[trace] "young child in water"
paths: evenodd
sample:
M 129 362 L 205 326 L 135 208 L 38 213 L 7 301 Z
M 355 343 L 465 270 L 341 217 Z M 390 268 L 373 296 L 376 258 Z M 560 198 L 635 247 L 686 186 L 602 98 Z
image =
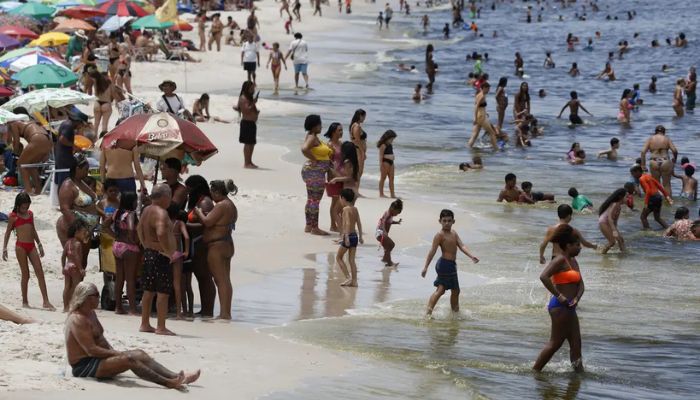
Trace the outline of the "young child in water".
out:
M 674 171 L 673 176 L 683 181 L 683 187 L 679 197 L 692 201 L 697 201 L 697 190 L 698 184 L 697 179 L 693 177 L 695 171 L 695 167 L 689 163 L 685 163 L 683 168 L 684 172 L 684 175 L 677 175 Z
M 458 297 L 460 293 L 460 289 L 457 272 L 456 259 L 458 249 L 471 259 L 474 263 L 478 263 L 479 259 L 471 254 L 468 249 L 463 243 L 456 232 L 452 231 L 452 227 L 455 222 L 454 213 L 448 209 L 443 209 L 440 214 L 441 231 L 434 236 L 431 249 L 428 254 L 421 276 L 425 278 L 429 265 L 434 257 L 439 246 L 442 253 L 435 266 L 437 277 L 434 283 L 436 290 L 431 296 L 428 302 L 426 316 L 431 317 L 435 306 L 441 297 L 447 290 L 451 290 L 450 304 L 453 312 L 457 313 L 459 309 Z
M 462 171 L 479 170 L 484 169 L 482 159 L 480 156 L 474 156 L 471 164 L 466 162 L 460 163 L 458 168 Z
M 518 199 L 518 203 L 534 204 L 541 201 L 551 202 L 555 202 L 555 195 L 541 192 L 532 192 L 532 183 L 527 181 L 523 181 L 521 185 L 522 191 Z
M 581 211 L 586 210 L 593 211 L 593 204 L 586 196 L 579 194 L 578 190 L 574 187 L 572 187 L 568 190 L 568 194 L 572 199 L 572 203 L 571 205 L 573 209 L 577 211 Z
M 648 90 L 651 93 L 655 93 L 657 92 L 656 81 L 657 83 L 657 78 L 654 74 L 651 78 L 651 81 L 649 85 Z
M 638 194 L 638 192 L 637 185 L 633 182 L 626 182 L 623 187 L 627 192 L 627 197 L 626 195 L 625 203 L 630 210 L 635 210 L 634 205 L 634 196 Z
M 340 286 L 357 287 L 357 268 L 355 260 L 357 246 L 364 243 L 362 236 L 362 226 L 358 210 L 353 204 L 356 195 L 352 189 L 346 188 L 341 191 L 340 198 L 342 209 L 342 228 L 341 230 L 342 240 L 336 256 L 336 262 L 347 279 Z M 351 272 L 349 275 L 347 266 L 342 258 L 349 252 L 348 263 L 350 264 Z
M 69 227 L 67 232 L 68 238 L 65 244 L 61 259 L 61 263 L 63 266 L 63 273 L 65 280 L 63 294 L 64 312 L 68 312 L 70 302 L 76 287 L 83 279 L 85 275 L 85 267 L 83 264 L 83 246 L 88 243 L 90 237 L 90 233 L 88 225 L 83 219 L 75 218 L 73 222 Z
M 391 256 L 391 252 L 395 246 L 394 241 L 389 236 L 389 232 L 392 225 L 401 223 L 401 219 L 395 221 L 393 218 L 400 214 L 403 208 L 403 204 L 402 200 L 398 199 L 392 202 L 388 210 L 383 214 L 378 223 L 376 230 L 375 237 L 385 251 L 382 260 L 387 267 L 394 267 L 399 264 L 393 262 Z
M 606 158 L 611 161 L 617 161 L 617 155 L 618 157 L 617 150 L 618 150 L 620 145 L 619 144 L 620 142 L 618 138 L 614 137 L 610 140 L 610 149 L 598 152 L 598 159 L 605 157 Z
M 44 250 L 35 228 L 33 214 L 29 209 L 31 204 L 31 198 L 26 192 L 22 192 L 16 195 L 14 207 L 8 218 L 7 225 L 4 238 L 2 256 L 3 261 L 8 261 L 8 255 L 7 247 L 11 232 L 15 231 L 16 236 L 15 249 L 16 258 L 21 270 L 21 283 L 22 305 L 27 308 L 29 307 L 28 296 L 29 270 L 29 266 L 28 262 L 31 262 L 35 274 L 38 281 L 43 301 L 43 308 L 48 310 L 55 311 L 54 307 L 49 301 L 43 269 L 40 257 L 44 257 Z
M 416 84 L 412 98 L 415 102 L 420 102 L 422 99 L 422 93 L 421 95 L 422 85 L 420 84 Z

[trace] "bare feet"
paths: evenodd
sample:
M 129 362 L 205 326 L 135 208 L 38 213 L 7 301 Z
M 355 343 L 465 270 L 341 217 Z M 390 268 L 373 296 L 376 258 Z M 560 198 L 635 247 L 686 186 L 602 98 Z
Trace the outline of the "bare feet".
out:
M 194 382 L 199 378 L 201 374 L 201 370 L 197 370 L 196 372 L 185 374 L 185 378 L 183 382 L 184 384 L 188 384 Z
M 322 230 L 318 228 L 311 228 L 310 233 L 314 235 L 318 235 L 323 236 L 329 235 L 329 233 Z
M 178 375 L 177 377 L 167 380 L 166 384 L 165 386 L 172 389 L 182 389 L 185 378 L 184 372 L 181 371 Z
M 304 232 L 306 233 L 310 233 L 312 229 L 311 226 L 307 226 L 309 225 L 305 226 Z
M 340 286 L 349 287 L 356 287 L 358 286 L 356 281 L 350 280 L 352 279 L 347 279 L 347 280 L 340 284 Z
M 140 332 L 152 333 L 156 331 L 155 330 L 152 326 L 148 325 L 141 325 L 139 329 Z
M 256 169 L 260 168 L 256 165 L 252 163 L 248 164 L 246 164 L 245 163 L 244 168 L 249 169 Z
M 23 308 L 31 308 L 28 302 L 23 302 L 22 305 Z
M 387 262 L 385 264 L 386 267 L 396 267 L 400 264 L 397 262 L 395 263 L 391 261 Z
M 220 315 L 215 318 L 217 320 L 221 320 L 228 321 L 232 320 L 232 319 L 231 315 L 224 316 L 226 315 Z
M 155 334 L 160 335 L 176 336 L 176 334 L 166 328 L 160 329 L 160 328 L 154 330 Z
M 47 301 L 48 302 L 44 302 L 42 308 L 49 311 L 55 311 L 56 309 L 51 303 Z

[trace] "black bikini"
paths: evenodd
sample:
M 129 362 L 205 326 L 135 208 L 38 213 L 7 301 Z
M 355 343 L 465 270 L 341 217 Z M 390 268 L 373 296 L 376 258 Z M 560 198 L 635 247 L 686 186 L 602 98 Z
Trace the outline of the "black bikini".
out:
M 393 155 L 393 145 L 391 144 L 386 144 L 385 146 L 384 155 Z M 384 159 L 382 161 L 389 164 L 389 165 L 393 165 L 394 164 L 394 160 L 386 158 L 382 158 Z

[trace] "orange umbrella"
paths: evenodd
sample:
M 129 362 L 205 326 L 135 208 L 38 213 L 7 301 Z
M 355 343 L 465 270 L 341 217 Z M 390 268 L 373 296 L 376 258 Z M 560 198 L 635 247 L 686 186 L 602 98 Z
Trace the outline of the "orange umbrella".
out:
M 96 27 L 85 21 L 78 19 L 71 19 L 60 22 L 53 31 L 62 32 L 73 32 L 79 30 L 89 31 L 96 30 Z
M 193 26 L 184 20 L 179 18 L 177 20 L 173 21 L 174 25 L 169 28 L 169 30 L 178 31 L 191 31 L 193 30 Z

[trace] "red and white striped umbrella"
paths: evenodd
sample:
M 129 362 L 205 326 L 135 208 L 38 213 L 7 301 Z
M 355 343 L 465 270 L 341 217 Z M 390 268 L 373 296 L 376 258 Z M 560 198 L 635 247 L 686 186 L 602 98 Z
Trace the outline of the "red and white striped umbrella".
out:
M 127 16 L 141 17 L 145 16 L 149 14 L 149 12 L 145 11 L 141 6 L 134 2 L 126 0 L 109 0 L 96 7 L 101 11 L 108 15 Z
M 156 114 L 140 114 L 130 117 L 122 122 L 104 137 L 101 144 L 102 149 L 117 147 L 131 150 L 135 145 L 141 154 L 156 159 L 163 159 L 183 152 L 189 154 L 195 161 L 200 162 L 205 160 L 217 153 L 217 149 L 202 130 L 192 123 L 183 119 L 178 118 L 168 113 L 161 112 Z

